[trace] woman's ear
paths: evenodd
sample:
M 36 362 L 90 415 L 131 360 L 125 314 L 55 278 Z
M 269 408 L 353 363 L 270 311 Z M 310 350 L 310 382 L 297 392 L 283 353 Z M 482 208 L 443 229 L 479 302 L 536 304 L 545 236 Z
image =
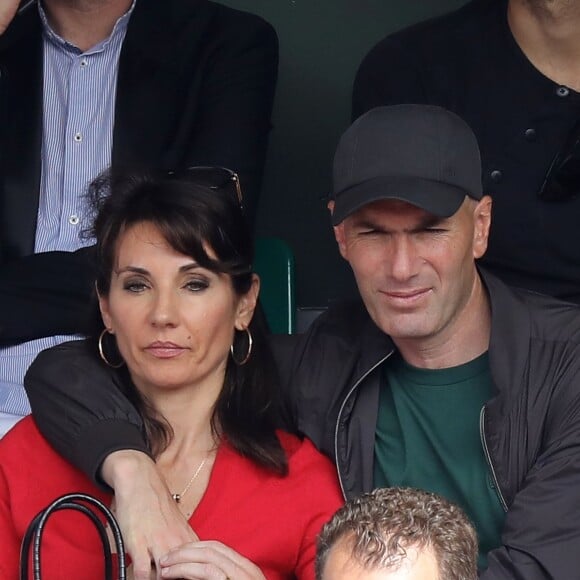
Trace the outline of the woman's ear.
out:
M 247 293 L 241 296 L 238 301 L 235 323 L 235 328 L 238 330 L 243 330 L 248 327 L 253 316 L 257 303 L 260 287 L 260 280 L 257 274 L 253 273 L 252 276 L 252 280 L 251 285 Z
M 102 319 L 105 327 L 110 331 L 114 331 L 112 324 L 112 319 L 110 314 L 108 297 L 101 294 L 95 283 L 95 289 L 98 299 L 99 307 Z

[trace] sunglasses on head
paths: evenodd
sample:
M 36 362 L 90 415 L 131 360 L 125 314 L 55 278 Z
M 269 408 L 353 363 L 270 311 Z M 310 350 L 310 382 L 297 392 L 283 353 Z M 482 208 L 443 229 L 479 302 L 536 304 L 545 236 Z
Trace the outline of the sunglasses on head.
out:
M 193 166 L 182 170 L 168 172 L 169 175 L 178 179 L 187 180 L 217 191 L 225 190 L 233 196 L 243 211 L 243 198 L 238 174 L 228 168 L 216 166 Z
M 537 195 L 541 200 L 549 202 L 558 202 L 567 201 L 577 196 L 580 192 L 580 120 L 574 126 L 560 150 L 553 159 L 546 174 L 544 181 Z

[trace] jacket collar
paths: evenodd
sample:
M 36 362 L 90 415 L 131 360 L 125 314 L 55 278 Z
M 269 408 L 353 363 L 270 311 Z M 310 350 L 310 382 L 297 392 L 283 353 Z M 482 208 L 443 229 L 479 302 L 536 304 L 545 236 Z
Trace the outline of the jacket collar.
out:
M 391 337 L 385 334 L 374 322 L 370 317 L 365 308 L 366 317 L 361 330 L 361 340 L 358 341 L 359 349 L 355 374 L 355 380 L 357 380 L 375 366 L 393 353 L 396 349 Z M 365 307 L 361 302 L 363 309 Z
M 517 392 L 516 386 L 524 384 L 523 377 L 528 368 L 529 344 L 531 333 L 531 322 L 528 308 L 519 293 L 491 274 L 480 267 L 479 272 L 489 297 L 491 312 L 491 331 L 489 349 L 490 368 L 494 384 L 497 390 L 505 395 L 509 392 L 513 393 Z

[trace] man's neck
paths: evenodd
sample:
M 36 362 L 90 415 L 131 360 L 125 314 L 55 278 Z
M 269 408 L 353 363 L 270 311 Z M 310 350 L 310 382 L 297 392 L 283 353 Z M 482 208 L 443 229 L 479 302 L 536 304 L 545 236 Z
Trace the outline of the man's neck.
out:
M 491 330 L 491 313 L 488 296 L 480 277 L 477 275 L 470 297 L 455 319 L 449 322 L 446 328 L 439 332 L 435 336 L 422 339 L 393 339 L 401 355 L 406 362 L 415 367 L 427 369 L 438 369 L 455 367 L 473 360 L 488 350 Z
M 575 0 L 508 0 L 508 23 L 515 40 L 531 63 L 544 75 L 557 83 L 580 91 L 580 24 L 580 3 Z
M 54 31 L 65 40 L 82 50 L 86 51 L 107 38 L 111 33 L 117 20 L 130 8 L 133 0 L 44 0 L 44 7 L 49 22 Z

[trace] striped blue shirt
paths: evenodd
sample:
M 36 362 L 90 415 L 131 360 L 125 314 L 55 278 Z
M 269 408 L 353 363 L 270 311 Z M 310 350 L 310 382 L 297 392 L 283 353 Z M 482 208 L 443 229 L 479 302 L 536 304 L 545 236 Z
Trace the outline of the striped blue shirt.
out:
M 35 247 L 36 253 L 59 250 L 73 251 L 92 242 L 79 235 L 87 223 L 88 211 L 83 194 L 91 180 L 110 165 L 113 134 L 117 74 L 120 52 L 135 1 L 129 11 L 119 19 L 109 37 L 85 52 L 65 41 L 52 30 L 40 5 L 39 9 L 43 27 L 44 81 L 43 90 L 43 125 L 40 192 Z M 28 342 L 17 346 L 0 349 L 0 413 L 19 416 L 30 413 L 30 408 L 23 386 L 24 375 L 29 365 L 40 351 L 72 338 L 71 336 L 54 336 Z

